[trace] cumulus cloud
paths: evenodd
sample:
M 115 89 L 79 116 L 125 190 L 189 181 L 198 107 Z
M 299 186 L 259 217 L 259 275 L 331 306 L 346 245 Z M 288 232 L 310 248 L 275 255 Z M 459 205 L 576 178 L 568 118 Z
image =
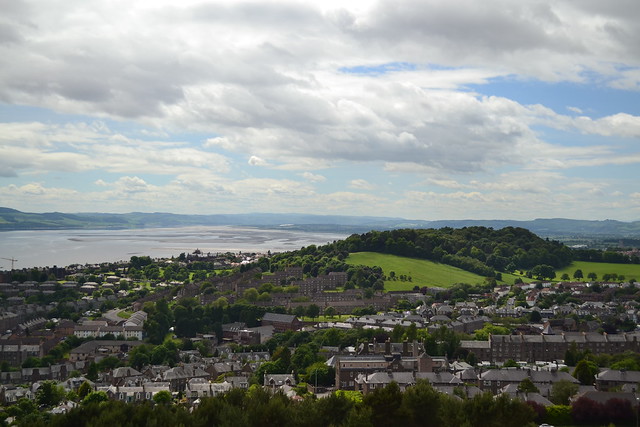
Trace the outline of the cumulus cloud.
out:
M 68 112 L 80 112 L 194 128 L 223 135 L 206 140 L 205 146 L 241 152 L 251 151 L 268 162 L 277 156 L 398 161 L 415 161 L 432 167 L 478 170 L 487 160 L 506 161 L 514 146 L 534 137 L 525 124 L 520 124 L 522 109 L 501 99 L 477 99 L 471 93 L 439 91 L 481 82 L 500 75 L 516 74 L 538 78 L 584 80 L 583 72 L 604 62 L 629 64 L 636 43 L 623 43 L 639 33 L 632 15 L 619 13 L 618 7 L 596 7 L 592 4 L 521 3 L 493 0 L 481 6 L 472 1 L 452 5 L 433 0 L 417 3 L 413 0 L 392 3 L 379 2 L 370 7 L 340 5 L 340 11 L 323 4 L 291 2 L 265 3 L 184 2 L 178 5 L 161 2 L 123 9 L 112 3 L 76 5 L 72 15 L 61 5 L 47 7 L 29 2 L 9 13 L 16 23 L 10 31 L 25 36 L 11 38 L 16 42 L 2 48 L 6 65 L 0 73 L 3 83 L 0 99 L 49 107 Z M 449 65 L 444 71 L 419 62 L 415 68 L 375 77 L 339 72 L 353 65 L 377 65 L 400 60 L 415 63 L 415 58 L 428 58 L 431 63 Z M 600 68 L 625 80 L 631 78 L 628 70 Z M 450 155 L 464 142 L 469 148 L 455 163 Z M 216 34 L 217 44 L 211 46 L 211 34 Z
M 179 141 L 161 141 L 133 139 L 111 131 L 105 126 L 98 124 L 73 123 L 64 125 L 37 123 L 0 123 L 0 168 L 6 171 L 12 171 L 14 176 L 21 171 L 32 174 L 40 174 L 53 171 L 78 172 L 92 170 L 107 170 L 111 172 L 128 173 L 176 174 L 188 169 L 213 169 L 223 173 L 229 170 L 228 160 L 222 155 L 190 147 Z
M 352 202 L 390 205 L 388 199 L 320 189 L 327 177 L 313 172 L 334 167 L 350 189 L 368 191 L 374 188 L 364 174 L 354 172 L 354 165 L 365 165 L 392 178 L 419 176 L 410 184 L 415 193 L 395 205 L 409 207 L 424 199 L 450 207 L 454 200 L 513 208 L 514 194 L 526 193 L 532 197 L 548 196 L 561 179 L 555 171 L 604 165 L 624 166 L 640 163 L 640 157 L 630 145 L 608 143 L 604 138 L 632 140 L 640 136 L 640 119 L 635 112 L 620 111 L 589 118 L 588 107 L 569 106 L 565 116 L 542 104 L 526 105 L 502 96 L 481 96 L 473 88 L 502 79 L 592 84 L 637 91 L 640 86 L 640 10 L 632 0 L 563 2 L 474 1 L 402 0 L 394 2 L 324 2 L 170 1 L 141 2 L 125 8 L 118 2 L 76 3 L 23 1 L 6 2 L 0 22 L 0 51 L 4 66 L 0 68 L 0 101 L 6 105 L 24 105 L 92 117 L 89 121 L 56 117 L 64 122 L 16 120 L 0 124 L 0 177 L 22 188 L 33 174 L 84 173 L 101 189 L 94 198 L 121 197 L 124 208 L 129 193 L 146 202 L 183 208 L 183 194 L 207 193 L 238 209 L 267 207 L 308 209 L 310 198 L 319 198 L 333 208 Z M 595 138 L 586 142 L 561 144 L 545 133 L 547 129 Z M 208 200 L 192 200 L 190 205 L 206 211 Z M 250 173 L 276 173 L 278 178 L 251 178 Z M 593 186 L 592 197 L 606 197 L 604 187 Z M 430 212 L 415 204 L 415 212 Z M 268 171 L 246 166 L 266 166 Z
M 267 162 L 263 159 L 259 157 L 255 156 L 251 156 L 248 161 L 248 164 L 254 166 L 266 166 L 267 164 Z
M 312 173 L 307 171 L 301 174 L 300 175 L 306 180 L 315 183 L 317 183 L 326 181 L 326 177 L 322 175 Z

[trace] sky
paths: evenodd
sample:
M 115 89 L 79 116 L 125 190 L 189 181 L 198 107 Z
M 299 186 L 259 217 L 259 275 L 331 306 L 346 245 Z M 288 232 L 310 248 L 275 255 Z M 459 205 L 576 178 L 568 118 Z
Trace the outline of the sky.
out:
M 387 216 L 411 219 L 516 219 L 552 218 L 640 220 L 640 23 L 640 3 L 636 0 L 515 1 L 511 0 L 281 1 L 0 0 L 0 205 L 30 212 L 166 212 L 192 214 L 266 212 Z

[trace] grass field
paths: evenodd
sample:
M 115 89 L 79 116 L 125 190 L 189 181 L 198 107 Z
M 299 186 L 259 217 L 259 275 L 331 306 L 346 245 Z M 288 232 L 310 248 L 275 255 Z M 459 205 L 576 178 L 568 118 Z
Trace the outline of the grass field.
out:
M 588 280 L 587 275 L 591 272 L 597 273 L 598 280 L 600 280 L 604 274 L 613 274 L 624 275 L 626 280 L 632 279 L 640 280 L 640 265 L 638 264 L 599 263 L 591 262 L 576 261 L 567 267 L 556 271 L 556 280 L 559 280 L 562 274 L 566 273 L 573 279 L 573 274 L 577 269 L 581 269 L 584 276 L 584 280 Z
M 412 276 L 412 281 L 385 281 L 385 290 L 412 290 L 414 286 L 441 287 L 446 288 L 456 283 L 464 283 L 473 284 L 482 283 L 485 279 L 484 277 L 452 266 L 425 260 L 371 252 L 360 252 L 350 254 L 346 261 L 349 265 L 357 265 L 380 266 L 387 277 L 393 270 L 397 276 L 402 275 Z M 511 280 L 511 284 L 516 276 L 502 277 L 506 280 Z
M 134 313 L 127 311 L 121 311 L 117 313 L 117 316 L 124 319 L 129 319 L 132 315 Z

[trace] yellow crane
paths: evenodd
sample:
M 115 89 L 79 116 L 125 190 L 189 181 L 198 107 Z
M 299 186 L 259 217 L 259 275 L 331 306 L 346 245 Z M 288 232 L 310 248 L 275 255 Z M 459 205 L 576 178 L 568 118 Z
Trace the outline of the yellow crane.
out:
M 11 270 L 14 270 L 14 263 L 18 261 L 17 259 L 11 258 L 0 258 L 1 259 L 2 259 L 6 260 L 11 261 Z

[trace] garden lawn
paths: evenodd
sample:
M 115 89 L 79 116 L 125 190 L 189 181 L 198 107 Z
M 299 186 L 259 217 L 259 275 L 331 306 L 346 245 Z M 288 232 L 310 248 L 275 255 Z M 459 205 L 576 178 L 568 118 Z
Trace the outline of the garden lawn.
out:
M 629 264 L 603 263 L 580 261 L 575 261 L 567 267 L 556 271 L 556 280 L 559 280 L 563 273 L 567 273 L 572 281 L 574 272 L 578 269 L 582 270 L 584 276 L 583 281 L 588 281 L 587 275 L 592 272 L 597 274 L 597 279 L 599 282 L 604 274 L 613 274 L 624 275 L 626 280 L 635 279 L 640 281 L 640 264 Z

